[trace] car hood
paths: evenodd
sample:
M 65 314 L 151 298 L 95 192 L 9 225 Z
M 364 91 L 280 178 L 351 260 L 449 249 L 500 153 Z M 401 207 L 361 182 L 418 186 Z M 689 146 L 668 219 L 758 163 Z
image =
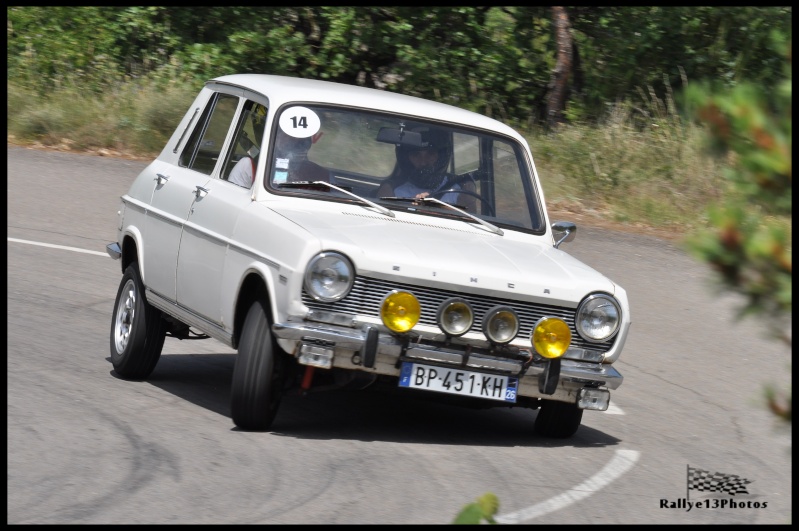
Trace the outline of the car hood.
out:
M 297 224 L 319 239 L 322 250 L 343 252 L 353 260 L 358 274 L 410 284 L 416 284 L 473 293 L 493 292 L 488 295 L 575 307 L 588 292 L 603 291 L 614 295 L 615 285 L 603 275 L 552 245 L 550 235 L 539 236 L 503 229 L 504 235 L 493 234 L 475 223 L 398 211 L 393 218 L 356 206 L 327 203 L 324 207 L 311 209 L 287 206 L 269 205 L 273 210 Z

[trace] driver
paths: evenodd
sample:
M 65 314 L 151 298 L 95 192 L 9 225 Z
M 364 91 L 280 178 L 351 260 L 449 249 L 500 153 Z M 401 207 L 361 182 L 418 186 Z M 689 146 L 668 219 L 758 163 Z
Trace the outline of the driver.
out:
M 383 182 L 378 190 L 378 197 L 409 197 L 420 199 L 432 195 L 445 202 L 473 208 L 474 200 L 463 194 L 459 194 L 457 190 L 466 190 L 468 185 L 453 184 L 454 176 L 447 173 L 451 156 L 452 146 L 449 134 L 443 130 L 427 127 L 417 127 L 409 130 L 421 133 L 423 147 L 403 145 L 397 145 L 395 149 L 397 162 L 391 175 Z M 453 190 L 442 194 L 436 194 L 447 190 Z

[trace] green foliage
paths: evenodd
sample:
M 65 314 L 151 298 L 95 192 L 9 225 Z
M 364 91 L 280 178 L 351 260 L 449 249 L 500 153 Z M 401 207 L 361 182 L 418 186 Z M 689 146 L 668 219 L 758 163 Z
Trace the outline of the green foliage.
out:
M 698 233 L 691 246 L 693 252 L 712 265 L 720 274 L 724 285 L 747 296 L 746 313 L 758 313 L 774 319 L 791 311 L 791 226 L 792 203 L 791 70 L 789 62 L 785 70 L 786 78 L 773 90 L 766 90 L 747 84 L 742 84 L 726 92 L 714 93 L 707 86 L 693 85 L 687 93 L 688 100 L 696 107 L 696 115 L 710 127 L 709 149 L 718 156 L 734 155 L 734 164 L 725 174 L 735 192 L 726 202 L 710 210 L 710 229 Z
M 486 522 L 490 524 L 496 524 L 494 517 L 498 511 L 499 507 L 499 499 L 495 494 L 488 492 L 479 497 L 475 502 L 466 505 L 454 519 L 453 524 L 460 525 L 474 525 Z
M 792 205 L 791 46 L 789 41 L 780 55 L 787 58 L 784 68 L 784 78 L 772 87 L 758 87 L 743 83 L 727 91 L 713 90 L 705 85 L 693 85 L 687 92 L 687 99 L 694 106 L 696 116 L 708 125 L 710 134 L 708 149 L 718 156 L 730 156 L 734 162 L 725 174 L 732 191 L 723 202 L 709 209 L 709 226 L 693 235 L 687 242 L 688 248 L 695 256 L 711 265 L 723 289 L 741 294 L 745 300 L 740 315 L 756 315 L 764 318 L 773 335 L 790 345 L 791 341 L 787 331 L 792 310 Z M 788 411 L 780 416 L 790 420 L 790 397 L 785 406 L 770 405 L 772 410 Z M 774 42 L 785 42 L 777 34 Z
M 258 72 L 324 79 L 412 94 L 468 108 L 527 130 L 542 117 L 557 52 L 549 6 L 470 7 L 383 7 L 343 6 L 257 7 L 91 6 L 8 6 L 7 79 L 42 94 L 72 86 L 98 94 L 123 81 L 149 79 L 165 85 L 174 80 L 201 83 L 212 77 L 237 72 Z M 567 114 L 572 120 L 596 120 L 604 114 L 607 102 L 629 100 L 641 87 L 651 87 L 661 100 L 681 80 L 715 79 L 731 87 L 745 80 L 770 86 L 780 73 L 779 63 L 768 50 L 768 33 L 773 29 L 791 35 L 791 7 L 745 7 L 577 6 L 568 8 L 577 55 Z
M 781 74 L 781 65 L 771 52 L 769 34 L 773 29 L 790 36 L 793 10 L 789 7 L 661 6 L 579 6 L 568 9 L 584 69 L 584 77 L 578 89 L 586 107 L 597 111 L 608 101 L 626 98 L 639 87 L 653 87 L 662 99 L 670 86 L 678 86 L 682 79 L 698 80 L 713 79 L 730 88 L 743 81 L 771 86 Z
M 118 8 L 96 7 L 77 7 L 33 6 L 29 7 L 8 7 L 7 43 L 8 75 L 18 83 L 41 94 L 55 88 L 78 85 L 97 92 L 120 79 L 121 65 L 116 59 L 120 52 L 112 25 L 107 23 L 119 12 Z
M 158 151 L 198 88 L 209 78 L 236 72 L 260 72 L 322 79 L 417 95 L 477 111 L 527 132 L 549 198 L 606 213 L 612 218 L 665 226 L 689 226 L 702 222 L 706 205 L 727 194 L 720 172 L 731 160 L 708 158 L 696 148 L 697 127 L 678 114 L 672 86 L 684 87 L 688 79 L 713 79 L 725 87 L 750 79 L 767 85 L 781 68 L 773 56 L 764 52 L 767 32 L 776 27 L 790 36 L 791 8 L 677 7 L 568 7 L 579 61 L 566 114 L 570 121 L 557 135 L 542 134 L 536 126 L 542 116 L 556 55 L 551 7 L 397 7 L 328 6 L 308 7 L 175 7 L 169 6 L 69 7 L 8 7 L 8 131 L 19 139 L 57 145 L 69 137 L 74 145 L 150 154 Z

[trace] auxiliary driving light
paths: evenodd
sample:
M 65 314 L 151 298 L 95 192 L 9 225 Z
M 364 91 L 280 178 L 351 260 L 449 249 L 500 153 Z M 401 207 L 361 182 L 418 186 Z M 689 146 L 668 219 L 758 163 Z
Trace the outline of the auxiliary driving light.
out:
M 482 320 L 482 330 L 486 337 L 492 342 L 498 344 L 508 343 L 515 338 L 519 330 L 519 322 L 517 314 L 512 308 L 505 306 L 495 306 L 489 310 Z
M 474 315 L 471 306 L 463 299 L 455 297 L 443 301 L 438 309 L 437 320 L 439 326 L 448 336 L 457 337 L 462 335 L 469 331 L 474 321 Z
M 394 290 L 385 297 L 382 302 L 380 312 L 381 318 L 386 327 L 394 332 L 403 333 L 408 331 L 413 328 L 419 320 L 421 311 L 419 302 L 415 296 L 408 292 Z
M 571 341 L 571 333 L 568 324 L 560 318 L 544 317 L 539 320 L 534 327 L 530 339 L 537 353 L 546 358 L 560 358 L 567 350 Z

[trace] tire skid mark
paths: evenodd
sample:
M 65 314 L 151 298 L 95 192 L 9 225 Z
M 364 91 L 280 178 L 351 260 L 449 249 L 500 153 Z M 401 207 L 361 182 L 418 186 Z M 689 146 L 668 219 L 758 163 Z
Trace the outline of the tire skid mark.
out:
M 156 443 L 145 441 L 123 422 L 97 408 L 93 408 L 98 416 L 103 418 L 116 427 L 127 441 L 132 450 L 127 477 L 117 482 L 118 488 L 108 491 L 101 495 L 84 501 L 71 504 L 68 508 L 55 510 L 49 515 L 36 514 L 35 523 L 76 523 L 87 522 L 97 515 L 115 511 L 117 503 L 127 501 L 137 492 L 144 489 L 158 478 L 165 475 L 171 476 L 177 484 L 181 476 L 177 456 Z M 82 497 L 91 492 L 91 487 L 84 484 L 82 489 L 74 494 L 78 497 Z M 73 485 L 77 480 L 73 475 L 59 480 Z M 114 462 L 126 461 L 122 456 Z

